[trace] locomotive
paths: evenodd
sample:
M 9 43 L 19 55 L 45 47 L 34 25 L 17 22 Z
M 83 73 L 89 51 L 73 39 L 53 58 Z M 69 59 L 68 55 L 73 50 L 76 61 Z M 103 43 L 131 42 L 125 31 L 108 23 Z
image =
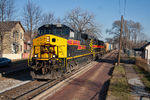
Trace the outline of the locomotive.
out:
M 47 24 L 38 28 L 38 35 L 33 39 L 33 43 L 32 48 L 30 52 L 30 55 L 28 60 L 28 64 L 30 68 L 31 72 L 31 76 L 36 79 L 55 79 L 62 76 L 65 73 L 69 73 L 73 70 L 78 66 L 85 63 L 89 63 L 89 62 L 98 58 L 99 58 L 104 55 L 105 51 L 105 47 L 104 42 L 97 39 L 84 33 L 75 32 L 74 30 L 67 26 L 62 24 Z

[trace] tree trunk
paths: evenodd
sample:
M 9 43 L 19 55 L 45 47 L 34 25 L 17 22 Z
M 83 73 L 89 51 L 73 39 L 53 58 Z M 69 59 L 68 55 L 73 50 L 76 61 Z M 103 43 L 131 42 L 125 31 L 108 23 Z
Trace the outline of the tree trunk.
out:
M 1 32 L 0 40 L 0 44 L 1 48 L 0 53 L 0 57 L 2 57 L 3 53 L 3 37 Z

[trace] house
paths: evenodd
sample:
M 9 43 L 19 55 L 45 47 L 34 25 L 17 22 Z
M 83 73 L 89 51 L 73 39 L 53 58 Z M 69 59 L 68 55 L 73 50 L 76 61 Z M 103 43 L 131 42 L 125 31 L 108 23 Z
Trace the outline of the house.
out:
M 2 56 L 5 57 L 12 59 L 20 59 L 22 57 L 22 53 L 24 53 L 24 33 L 25 31 L 20 21 L 9 21 L 5 22 L 0 22 L 0 33 L 1 37 L 0 40 L 1 40 L 0 44 L 1 48 L 0 46 L 2 52 Z
M 29 53 L 31 48 L 31 42 L 29 32 L 25 32 L 24 35 L 24 51 L 25 53 Z
M 141 57 L 147 61 L 147 64 L 150 64 L 150 42 L 146 43 L 145 45 L 138 49 L 135 49 L 135 51 L 141 51 Z
M 146 44 L 142 47 L 141 48 L 142 52 L 142 56 L 146 61 L 147 59 L 147 63 L 150 64 L 150 42 L 149 42 Z

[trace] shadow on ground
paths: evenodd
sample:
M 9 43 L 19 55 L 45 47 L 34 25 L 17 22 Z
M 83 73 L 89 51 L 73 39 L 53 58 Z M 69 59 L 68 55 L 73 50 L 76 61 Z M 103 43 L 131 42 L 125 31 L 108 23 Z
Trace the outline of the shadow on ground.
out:
M 111 80 L 107 80 L 102 87 L 102 88 L 99 93 L 99 99 L 97 100 L 106 100 L 107 92 L 109 87 L 110 81 Z
M 24 81 L 32 80 L 32 77 L 31 77 L 29 69 L 23 69 L 25 70 L 17 71 L 12 73 L 6 74 L 3 75 L 4 78 L 9 78 L 17 80 Z
M 100 62 L 105 63 L 103 62 L 113 64 L 116 62 L 116 59 L 110 60 L 112 59 L 100 59 L 96 61 Z
M 32 80 L 32 76 L 31 78 L 29 68 L 27 65 L 27 60 L 25 59 L 26 60 L 21 60 L 12 62 L 10 66 L 6 66 L 0 67 L 0 72 L 2 75 L 2 77 L 7 78 L 9 78 L 22 81 Z

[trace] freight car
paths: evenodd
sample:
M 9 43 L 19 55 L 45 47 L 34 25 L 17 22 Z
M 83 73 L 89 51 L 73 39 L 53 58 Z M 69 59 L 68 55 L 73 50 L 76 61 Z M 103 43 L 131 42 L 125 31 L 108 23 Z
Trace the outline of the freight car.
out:
M 65 73 L 70 73 L 73 69 L 74 71 L 75 66 L 77 66 L 83 63 L 88 63 L 92 60 L 94 60 L 100 57 L 105 54 L 104 53 L 105 49 L 104 42 L 94 38 L 93 37 L 86 34 L 75 32 L 74 30 L 67 26 L 62 24 L 47 24 L 38 28 L 38 34 L 36 38 L 34 39 L 33 40 L 33 45 L 30 54 L 28 62 L 29 66 L 31 70 L 31 75 L 33 78 L 40 79 L 55 79 L 59 77 Z
M 105 51 L 106 53 L 111 51 L 112 49 L 112 44 L 106 42 L 105 45 Z

